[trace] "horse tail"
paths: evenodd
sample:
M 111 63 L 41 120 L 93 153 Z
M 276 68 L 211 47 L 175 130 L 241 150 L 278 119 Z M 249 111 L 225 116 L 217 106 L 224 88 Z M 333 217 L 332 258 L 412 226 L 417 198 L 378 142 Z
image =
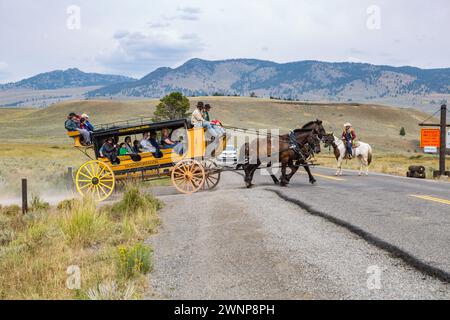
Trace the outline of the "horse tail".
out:
M 372 161 L 372 150 L 371 146 L 369 146 L 368 155 L 368 165 L 370 165 Z

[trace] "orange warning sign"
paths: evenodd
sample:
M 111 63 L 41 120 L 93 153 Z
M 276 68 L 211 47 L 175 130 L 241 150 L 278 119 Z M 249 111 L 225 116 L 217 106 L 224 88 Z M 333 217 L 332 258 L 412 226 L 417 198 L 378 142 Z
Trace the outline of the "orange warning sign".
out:
M 428 129 L 422 128 L 421 131 L 421 135 L 420 146 L 421 148 L 428 147 L 440 147 L 440 129 Z

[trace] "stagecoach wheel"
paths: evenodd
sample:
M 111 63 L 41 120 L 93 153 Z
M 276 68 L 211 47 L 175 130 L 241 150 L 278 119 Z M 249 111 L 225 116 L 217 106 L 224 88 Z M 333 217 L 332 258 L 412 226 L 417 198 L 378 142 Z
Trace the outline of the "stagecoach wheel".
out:
M 97 201 L 104 201 L 113 193 L 115 185 L 115 179 L 114 174 L 111 168 L 103 162 L 95 160 L 87 162 L 81 166 L 77 172 L 75 180 L 77 191 L 83 196 L 91 196 Z
M 218 184 L 220 180 L 221 175 L 221 171 L 219 167 L 214 161 L 210 160 L 206 160 L 203 165 L 204 165 L 205 171 L 205 182 L 203 186 L 204 191 L 205 190 L 211 190 L 215 188 Z
M 205 170 L 203 166 L 200 162 L 192 159 L 187 159 L 181 161 L 177 163 L 173 169 L 171 174 L 172 182 L 176 189 L 182 193 L 187 194 L 191 194 L 196 192 L 202 188 L 205 181 Z

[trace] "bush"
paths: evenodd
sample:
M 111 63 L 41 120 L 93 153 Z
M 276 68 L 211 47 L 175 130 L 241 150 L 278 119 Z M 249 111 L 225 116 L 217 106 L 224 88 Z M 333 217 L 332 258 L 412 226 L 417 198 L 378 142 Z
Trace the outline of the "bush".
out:
M 162 202 L 155 198 L 149 194 L 142 194 L 138 186 L 134 184 L 130 184 L 132 185 L 127 185 L 123 196 L 122 200 L 116 203 L 112 206 L 110 211 L 112 215 L 116 219 L 125 215 L 135 214 L 140 211 L 144 211 L 149 210 L 155 212 L 162 208 Z
M 99 213 L 96 207 L 96 205 L 93 199 L 84 198 L 83 200 L 77 204 L 71 209 L 66 211 L 65 216 L 62 221 L 61 227 L 64 234 L 69 243 L 73 245 L 79 245 L 85 247 L 89 246 L 102 239 L 105 232 L 109 226 L 109 221 L 104 215 Z
M 122 288 L 114 281 L 110 281 L 99 284 L 92 288 L 87 291 L 87 297 L 91 300 L 130 300 L 134 298 L 136 289 L 133 283 L 128 283 L 126 287 Z
M 48 210 L 50 207 L 49 203 L 47 202 L 42 201 L 38 195 L 32 195 L 31 206 L 31 210 L 34 211 L 44 210 Z
M 8 216 L 13 216 L 17 215 L 21 213 L 21 207 L 17 205 L 9 205 L 11 206 L 1 207 L 0 206 L 0 210 L 1 214 Z
M 152 249 L 142 243 L 139 243 L 131 247 L 121 246 L 117 247 L 116 265 L 118 274 L 120 277 L 128 279 L 140 274 L 145 274 L 150 271 L 152 266 L 151 261 Z
M 66 199 L 68 200 L 64 200 L 59 203 L 58 202 L 57 208 L 58 210 L 69 211 L 73 209 L 75 207 L 80 205 L 80 200 L 76 199 Z

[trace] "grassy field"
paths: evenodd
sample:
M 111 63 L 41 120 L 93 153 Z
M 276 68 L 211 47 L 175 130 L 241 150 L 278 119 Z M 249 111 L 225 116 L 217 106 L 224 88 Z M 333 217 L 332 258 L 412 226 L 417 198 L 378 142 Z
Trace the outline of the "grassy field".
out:
M 21 215 L 19 206 L 0 207 L 0 299 L 140 299 L 150 294 L 146 274 L 152 270 L 152 248 L 144 244 L 144 240 L 156 231 L 160 221 L 156 211 L 163 205 L 150 195 L 141 194 L 138 187 L 132 185 L 127 187 L 122 199 L 114 204 L 98 207 L 94 201 L 89 199 L 63 201 L 58 206 L 52 207 L 37 198 L 33 199 L 31 211 L 25 215 Z
M 361 140 L 370 143 L 376 150 L 386 152 L 410 152 L 418 149 L 419 128 L 417 124 L 422 120 L 427 118 L 427 114 L 412 109 L 387 107 L 374 105 L 334 104 L 320 104 L 298 103 L 252 98 L 230 97 L 198 97 L 190 99 L 193 107 L 199 100 L 209 103 L 213 106 L 212 117 L 219 119 L 226 125 L 248 128 L 277 128 L 285 132 L 317 118 L 323 120 L 327 131 L 333 131 L 339 133 L 342 129 L 343 123 L 348 121 L 353 124 Z M 30 109 L 23 110 L 7 109 L 0 109 L 0 135 L 3 141 L 23 143 L 31 143 L 70 144 L 64 129 L 64 121 L 68 113 L 72 112 L 83 113 L 88 113 L 95 124 L 144 117 L 151 117 L 158 101 L 154 100 L 120 102 L 104 100 L 105 101 L 83 101 L 58 104 L 42 110 Z M 399 132 L 401 127 L 406 128 L 406 137 L 400 137 Z
M 144 117 L 151 117 L 158 100 L 117 101 L 101 100 L 99 101 L 76 101 L 63 103 L 44 109 L 0 109 L 0 186 L 0 203 L 5 203 L 5 199 L 19 196 L 20 180 L 23 176 L 29 179 L 31 193 L 39 194 L 46 199 L 57 191 L 58 195 L 67 196 L 64 176 L 69 166 L 76 167 L 87 160 L 84 155 L 72 147 L 72 142 L 66 135 L 63 122 L 69 112 L 89 113 L 94 124 Z M 418 123 L 429 116 L 413 109 L 396 108 L 374 105 L 344 104 L 326 104 L 291 102 L 252 98 L 230 97 L 198 97 L 190 99 L 193 110 L 197 100 L 212 104 L 212 117 L 219 119 L 226 125 L 247 128 L 275 128 L 285 132 L 317 118 L 323 120 L 327 131 L 333 131 L 339 136 L 343 122 L 352 122 L 360 140 L 371 144 L 374 151 L 374 160 L 371 170 L 382 172 L 405 175 L 407 168 L 410 164 L 422 164 L 430 168 L 436 168 L 437 162 L 434 156 L 422 156 L 418 147 L 419 129 Z M 324 152 L 318 157 L 320 162 L 330 166 L 335 166 L 334 160 Z M 398 134 L 402 126 L 406 129 L 406 136 L 402 137 Z M 344 165 L 353 168 L 358 165 L 355 160 Z

